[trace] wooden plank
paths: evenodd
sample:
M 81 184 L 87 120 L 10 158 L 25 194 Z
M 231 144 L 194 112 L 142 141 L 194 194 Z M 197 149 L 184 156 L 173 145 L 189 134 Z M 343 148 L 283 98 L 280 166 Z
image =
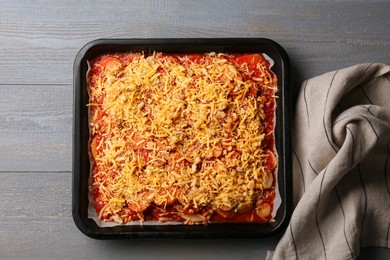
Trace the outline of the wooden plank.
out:
M 257 239 L 251 240 L 148 240 L 100 241 L 88 238 L 79 231 L 73 222 L 71 214 L 71 172 L 0 172 L 0 195 L 2 199 L 0 205 L 0 259 L 102 259 L 121 257 L 123 258 L 140 259 L 201 259 L 254 259 L 264 259 L 267 248 L 271 250 L 276 239 L 262 241 Z
M 97 38 L 113 38 L 224 37 L 265 37 L 274 39 L 284 47 L 290 55 L 292 66 L 293 88 L 297 93 L 300 81 L 324 72 L 363 62 L 379 62 L 390 63 L 390 12 L 390 3 L 386 1 L 258 1 L 189 1 L 127 1 L 123 0 L 103 1 L 36 1 L 20 0 L 16 1 L 1 1 L 0 8 L 0 198 L 0 259 L 80 259 L 84 258 L 143 259 L 264 259 L 266 250 L 274 248 L 279 238 L 268 240 L 205 240 L 99 241 L 87 238 L 74 226 L 71 214 L 71 152 L 73 60 L 80 48 L 87 42 Z M 382 249 L 362 249 L 362 259 L 389 259 L 390 250 Z
M 108 1 L 85 2 L 73 1 L 58 2 L 54 1 L 40 1 L 31 5 L 29 1 L 22 1 L 15 3 L 9 1 L 1 3 L 0 14 L 2 20 L 0 24 L 0 35 L 2 52 L 0 80 L 0 84 L 72 84 L 72 64 L 77 51 L 86 43 L 91 40 L 104 37 L 112 38 L 119 37 L 137 38 L 164 37 L 269 37 L 282 44 L 290 55 L 293 63 L 300 72 L 304 79 L 331 70 L 363 62 L 390 62 L 389 2 L 311 2 L 303 1 L 274 3 L 259 1 L 230 1 L 223 4 L 229 8 L 221 8 L 220 1 L 175 1 L 154 3 L 146 1 L 116 1 L 114 5 Z
M 0 171 L 71 171 L 72 127 L 72 85 L 0 85 L 0 133 Z

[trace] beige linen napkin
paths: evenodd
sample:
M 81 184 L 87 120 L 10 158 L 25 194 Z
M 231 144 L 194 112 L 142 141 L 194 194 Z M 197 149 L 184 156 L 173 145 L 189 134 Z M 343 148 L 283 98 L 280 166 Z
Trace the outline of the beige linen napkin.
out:
M 293 188 L 295 208 L 289 225 L 274 252 L 269 252 L 266 259 L 354 259 L 358 257 L 361 247 L 369 246 L 390 247 L 390 72 L 390 65 L 372 63 L 359 65 L 327 73 L 304 82 L 297 103 L 293 131 Z

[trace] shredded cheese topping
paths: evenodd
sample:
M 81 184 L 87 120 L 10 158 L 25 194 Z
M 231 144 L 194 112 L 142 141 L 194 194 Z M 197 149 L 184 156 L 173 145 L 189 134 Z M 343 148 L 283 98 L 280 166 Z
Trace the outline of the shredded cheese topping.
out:
M 262 143 L 266 140 L 273 140 L 273 119 L 266 115 L 265 108 L 275 108 L 276 79 L 265 63 L 257 63 L 257 70 L 262 74 L 255 77 L 247 63 L 237 64 L 232 55 L 210 53 L 193 60 L 187 55 L 175 56 L 158 53 L 147 55 L 136 53 L 103 57 L 91 64 L 89 91 L 90 97 L 90 119 L 92 186 L 99 216 L 102 220 L 126 223 L 136 220 L 146 221 L 146 211 L 160 221 L 179 220 L 189 223 L 208 222 L 215 212 L 246 212 L 260 206 L 265 190 L 274 188 L 274 179 L 277 162 L 275 151 Z

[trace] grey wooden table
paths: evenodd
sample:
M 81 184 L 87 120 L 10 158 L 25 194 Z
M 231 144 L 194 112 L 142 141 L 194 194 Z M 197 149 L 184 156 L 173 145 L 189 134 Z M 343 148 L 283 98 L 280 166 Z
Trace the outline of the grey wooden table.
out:
M 75 55 L 84 44 L 98 38 L 112 38 L 263 37 L 270 38 L 280 43 L 290 55 L 294 98 L 298 92 L 300 82 L 307 78 L 332 70 L 363 62 L 379 62 L 390 63 L 390 2 L 380 1 L 258 1 L 254 0 L 242 1 L 127 1 L 123 0 L 105 1 L 74 1 L 19 0 L 15 1 L 1 1 L 0 8 L 0 259 L 79 259 L 83 258 L 212 259 L 264 259 L 266 251 L 274 248 L 279 238 L 264 240 L 205 240 L 97 241 L 84 236 L 75 226 L 71 217 L 72 87 L 72 68 Z M 390 259 L 390 249 L 362 249 L 361 259 Z

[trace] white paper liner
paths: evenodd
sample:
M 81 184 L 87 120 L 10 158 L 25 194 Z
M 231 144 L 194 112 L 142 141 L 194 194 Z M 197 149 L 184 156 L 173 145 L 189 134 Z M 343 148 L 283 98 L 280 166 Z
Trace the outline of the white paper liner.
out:
M 142 224 L 139 221 L 135 221 L 124 224 L 120 224 L 115 222 L 110 222 L 102 221 L 99 217 L 96 211 L 92 192 L 89 189 L 88 196 L 88 217 L 94 220 L 96 224 L 100 227 L 128 226 L 132 226 L 136 225 L 137 227 Z M 282 202 L 279 189 L 278 180 L 278 165 L 275 170 L 274 179 L 275 177 L 275 191 L 276 193 L 272 212 L 271 214 L 272 218 L 271 222 L 273 221 L 280 206 Z M 162 226 L 167 225 L 186 225 L 182 222 L 170 222 L 148 221 L 143 221 L 142 225 L 149 225 L 149 226 L 158 225 Z M 270 64 L 270 68 L 272 68 L 274 64 L 274 60 L 264 53 L 261 53 L 264 57 Z M 86 78 L 87 86 L 89 83 L 88 74 L 90 70 L 90 65 L 88 61 L 88 69 L 86 73 Z M 92 181 L 92 174 L 89 175 L 88 187 L 91 187 Z M 277 161 L 279 157 L 275 146 L 274 151 Z M 90 114 L 88 111 L 88 121 L 89 123 Z M 276 112 L 274 118 L 274 122 L 276 122 Z M 275 103 L 275 112 L 276 110 L 276 102 Z M 87 88 L 88 92 L 89 95 L 89 88 Z M 275 140 L 275 133 L 274 138 Z
M 274 202 L 273 210 L 271 214 L 273 220 L 275 218 L 277 211 L 279 208 L 282 202 L 279 189 L 278 176 L 278 165 L 280 164 L 277 164 L 277 168 L 276 166 L 274 177 L 275 177 L 275 190 L 276 194 Z M 274 60 L 266 54 L 264 53 L 262 53 L 262 54 L 266 60 L 270 63 L 270 67 L 271 69 L 274 65 Z M 279 161 L 279 156 L 276 150 L 275 144 L 274 146 L 274 152 L 277 158 L 277 161 Z M 276 124 L 276 113 L 274 113 L 274 127 Z M 274 106 L 275 112 L 277 107 L 277 102 L 275 102 L 275 108 Z M 275 133 L 273 135 L 275 141 Z

